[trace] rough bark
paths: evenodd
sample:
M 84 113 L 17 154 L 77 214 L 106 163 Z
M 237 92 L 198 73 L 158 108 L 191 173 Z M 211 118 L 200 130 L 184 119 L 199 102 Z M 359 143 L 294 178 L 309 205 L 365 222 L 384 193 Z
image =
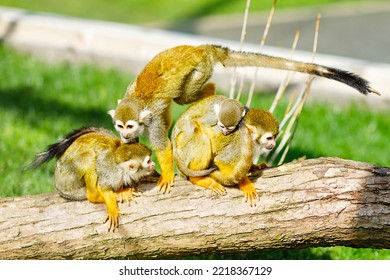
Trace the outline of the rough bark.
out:
M 12 198 L 1 198 L 0 203 L 0 259 L 94 259 L 123 258 L 138 259 L 171 258 L 203 254 L 222 254 L 320 246 L 342 245 L 356 247 L 390 248 L 390 168 L 380 167 L 365 163 L 333 158 L 320 158 L 285 164 L 281 166 L 260 171 L 251 177 L 257 187 L 260 197 L 257 207 L 251 207 L 245 203 L 241 192 L 234 188 L 227 189 L 227 195 L 219 197 L 210 191 L 190 184 L 185 180 L 178 178 L 170 194 L 156 194 L 153 181 L 140 185 L 143 195 L 130 205 L 121 204 L 120 228 L 114 233 L 107 233 L 107 225 L 102 223 L 106 215 L 104 205 L 65 200 L 55 193 Z

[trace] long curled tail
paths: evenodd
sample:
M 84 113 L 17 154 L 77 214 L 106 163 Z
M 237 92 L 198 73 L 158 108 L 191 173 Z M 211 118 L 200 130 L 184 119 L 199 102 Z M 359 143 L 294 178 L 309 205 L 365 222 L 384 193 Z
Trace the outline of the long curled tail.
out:
M 36 154 L 34 160 L 29 164 L 24 169 L 36 168 L 45 163 L 56 157 L 57 159 L 63 155 L 63 154 L 76 139 L 83 135 L 94 132 L 104 133 L 106 134 L 113 135 L 111 132 L 102 128 L 92 127 L 84 127 L 77 129 L 66 135 L 64 139 L 56 143 L 49 145 L 46 151 L 41 152 Z

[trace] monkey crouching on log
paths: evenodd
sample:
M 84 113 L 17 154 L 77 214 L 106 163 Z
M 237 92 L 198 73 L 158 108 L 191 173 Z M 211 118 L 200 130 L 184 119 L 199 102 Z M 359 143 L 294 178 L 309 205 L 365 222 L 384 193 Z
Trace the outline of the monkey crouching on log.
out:
M 108 231 L 114 231 L 119 225 L 119 211 L 117 200 L 129 202 L 133 200 L 133 189 L 141 179 L 151 174 L 154 170 L 155 165 L 151 158 L 151 151 L 145 146 L 139 143 L 123 143 L 113 134 L 109 131 L 102 128 L 90 127 L 84 127 L 70 133 L 62 140 L 49 146 L 47 151 L 38 153 L 33 161 L 28 167 L 37 167 L 55 157 L 57 158 L 54 176 L 54 183 L 55 187 L 61 196 L 70 200 L 87 200 L 94 203 L 105 203 L 107 210 L 107 216 L 103 223 L 108 222 Z
M 219 119 L 223 118 L 224 116 L 207 113 L 202 116 L 198 112 L 204 112 L 206 108 L 213 108 L 216 99 L 222 98 L 219 96 L 210 96 L 199 101 L 190 106 L 177 121 L 173 127 L 171 139 L 173 148 L 173 158 L 180 172 L 188 178 L 193 184 L 210 189 L 219 194 L 225 194 L 225 186 L 238 186 L 243 193 L 246 200 L 251 206 L 255 206 L 258 196 L 253 184 L 246 175 L 252 166 L 253 158 L 259 154 L 258 149 L 272 149 L 275 145 L 275 138 L 278 132 L 278 123 L 272 114 L 267 114 L 262 110 L 254 109 L 251 114 L 251 110 L 245 115 L 243 123 L 239 125 L 229 134 L 224 134 L 220 126 L 216 125 Z M 213 115 L 215 116 L 213 122 L 209 121 Z M 266 134 L 264 141 L 259 140 Z M 229 112 L 221 108 L 220 112 Z M 221 105 L 226 104 L 232 105 L 228 103 L 221 103 Z

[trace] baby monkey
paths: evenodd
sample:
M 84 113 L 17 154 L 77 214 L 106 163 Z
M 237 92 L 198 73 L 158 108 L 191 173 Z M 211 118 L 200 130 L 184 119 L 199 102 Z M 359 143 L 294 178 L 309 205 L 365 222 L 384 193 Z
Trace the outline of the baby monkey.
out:
M 129 144 L 123 143 L 109 131 L 102 128 L 88 127 L 84 127 L 70 133 L 62 140 L 49 146 L 46 152 L 37 153 L 35 158 L 29 167 L 37 167 L 55 157 L 57 158 L 54 176 L 54 183 L 55 187 L 61 196 L 70 200 L 87 200 L 93 203 L 105 203 L 107 210 L 107 216 L 103 223 L 108 222 L 108 231 L 114 231 L 119 225 L 119 211 L 117 200 L 129 202 L 133 200 L 133 189 L 141 179 L 151 174 L 154 170 L 155 165 L 151 158 L 151 152 L 147 147 L 139 143 L 133 143 Z
M 238 101 L 221 95 L 211 95 L 213 96 L 206 97 L 196 102 L 197 106 L 190 106 L 186 111 L 186 115 L 183 117 L 186 122 L 186 131 L 189 137 L 194 129 L 193 126 L 191 131 L 188 129 L 191 125 L 199 122 L 208 127 L 216 126 L 219 128 L 223 135 L 227 135 L 235 131 L 243 122 L 243 120 L 249 109 L 245 107 Z

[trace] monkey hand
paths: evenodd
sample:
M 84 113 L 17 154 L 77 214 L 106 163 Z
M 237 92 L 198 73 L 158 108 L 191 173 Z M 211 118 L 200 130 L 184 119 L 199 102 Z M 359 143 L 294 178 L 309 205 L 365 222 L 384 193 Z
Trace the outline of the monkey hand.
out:
M 104 222 L 105 224 L 108 220 L 108 232 L 112 231 L 112 232 L 116 231 L 114 230 L 119 227 L 119 212 L 116 216 L 108 213 L 106 218 Z
M 124 188 L 115 192 L 116 200 L 121 203 L 126 202 L 129 206 L 132 201 L 135 201 L 134 198 L 137 197 L 141 196 L 141 193 L 134 190 L 134 188 Z
M 243 192 L 245 200 L 251 207 L 255 207 L 259 198 L 257 193 L 252 182 L 247 178 L 249 177 L 245 177 L 239 184 L 239 189 Z
M 107 216 L 105 220 L 104 219 L 104 223 L 108 222 L 108 232 L 112 231 L 112 232 L 116 231 L 114 230 L 119 227 L 119 209 L 117 205 L 115 200 L 115 205 L 113 208 L 114 202 L 111 206 L 111 204 L 106 204 L 107 206 Z

